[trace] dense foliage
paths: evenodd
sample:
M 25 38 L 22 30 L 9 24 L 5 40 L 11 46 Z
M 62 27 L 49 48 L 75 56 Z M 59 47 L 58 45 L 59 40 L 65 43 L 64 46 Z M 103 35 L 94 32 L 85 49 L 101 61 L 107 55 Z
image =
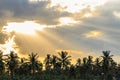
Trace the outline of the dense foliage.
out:
M 58 56 L 54 55 L 47 54 L 43 63 L 42 64 L 40 60 L 37 59 L 39 58 L 38 54 L 34 54 L 34 53 L 29 54 L 27 59 L 25 58 L 21 58 L 15 53 L 11 51 L 11 53 L 4 56 L 2 52 L 0 52 L 0 80 L 81 80 L 79 79 L 86 80 L 113 80 L 113 78 L 119 78 L 120 76 L 120 64 L 117 64 L 112 58 L 113 55 L 110 55 L 110 51 L 102 51 L 103 55 L 96 59 L 91 56 L 85 57 L 82 59 L 78 58 L 76 61 L 76 64 L 71 64 L 71 56 L 68 55 L 68 52 L 64 51 L 61 51 Z

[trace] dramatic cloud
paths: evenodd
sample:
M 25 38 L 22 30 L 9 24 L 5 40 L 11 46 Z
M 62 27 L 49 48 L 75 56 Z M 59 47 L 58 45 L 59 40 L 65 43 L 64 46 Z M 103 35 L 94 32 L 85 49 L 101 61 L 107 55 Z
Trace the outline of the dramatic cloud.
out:
M 69 5 L 68 2 L 63 1 L 63 5 L 61 1 L 62 0 L 52 0 L 54 1 L 47 0 L 32 2 L 34 1 L 31 2 L 27 0 L 0 0 L 0 26 L 10 26 L 6 24 L 8 24 L 16 22 L 25 23 L 25 21 L 29 21 L 39 23 L 40 25 L 43 24 L 47 27 L 44 28 L 43 32 L 36 29 L 34 31 L 36 35 L 21 34 L 21 33 L 14 32 L 15 30 L 13 29 L 12 33 L 5 33 L 1 32 L 0 35 L 0 44 L 4 44 L 5 42 L 8 38 L 13 36 L 13 34 L 16 36 L 14 40 L 16 44 L 21 49 L 20 53 L 27 53 L 34 52 L 39 53 L 42 57 L 49 53 L 53 54 L 57 54 L 56 50 L 64 50 L 71 51 L 75 58 L 81 56 L 91 55 L 96 56 L 101 55 L 102 50 L 111 50 L 113 54 L 118 55 L 120 49 L 120 45 L 118 44 L 120 40 L 120 30 L 119 32 L 120 26 L 120 7 L 119 9 L 120 1 L 118 0 L 110 0 L 105 3 L 104 0 L 100 0 L 98 1 L 96 6 L 96 0 L 90 1 L 92 0 L 85 0 L 88 2 L 86 3 L 80 3 L 75 0 L 74 5 L 71 4 L 72 2 Z M 26 28 L 24 28 L 27 33 L 28 26 L 26 30 Z M 17 25 L 13 25 L 17 28 L 18 30 Z M 49 26 L 53 26 L 51 28 L 46 26 Z M 97 4 L 101 1 L 103 1 L 99 4 Z M 77 8 L 81 6 L 83 8 Z M 0 31 L 4 29 L 0 28 Z M 72 5 L 75 9 L 73 10 Z
M 63 9 L 60 6 L 50 7 L 52 8 L 46 7 L 50 5 L 50 1 L 39 1 L 36 3 L 29 2 L 28 0 L 0 0 L 0 20 L 2 21 L 6 20 L 4 21 L 9 22 L 23 21 L 21 22 L 28 20 L 34 20 L 42 24 L 47 24 L 45 25 L 49 24 L 50 25 L 57 24 L 59 23 L 58 18 L 59 20 L 59 17 L 69 16 L 69 13 L 67 12 L 62 12 L 58 10 L 56 10 L 60 8 Z M 4 24 L 3 22 L 2 24 Z

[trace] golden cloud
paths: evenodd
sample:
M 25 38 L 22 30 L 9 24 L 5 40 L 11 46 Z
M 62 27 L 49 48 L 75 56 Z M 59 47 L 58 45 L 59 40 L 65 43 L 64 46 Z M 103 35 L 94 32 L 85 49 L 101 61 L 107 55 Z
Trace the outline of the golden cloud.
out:
M 120 12 L 114 11 L 113 14 L 115 17 L 120 18 Z
M 87 38 L 95 38 L 99 37 L 103 35 L 103 33 L 99 31 L 91 31 L 83 35 Z
M 59 25 L 68 25 L 77 24 L 78 22 L 73 19 L 69 17 L 63 17 L 59 19 L 59 20 L 61 24 Z

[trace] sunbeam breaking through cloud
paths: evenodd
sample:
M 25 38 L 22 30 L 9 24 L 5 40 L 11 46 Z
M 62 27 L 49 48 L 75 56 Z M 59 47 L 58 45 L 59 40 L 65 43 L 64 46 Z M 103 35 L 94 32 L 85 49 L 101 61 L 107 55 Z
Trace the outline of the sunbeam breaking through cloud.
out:
M 15 51 L 13 52 L 18 53 L 19 49 L 18 51 L 18 46 L 16 44 L 14 40 L 15 36 L 13 35 L 14 36 L 10 37 L 9 38 L 6 42 L 5 40 L 5 44 L 1 45 L 0 44 L 1 50 L 2 52 L 3 50 L 3 54 L 8 54 L 12 51 Z
M 1 48 L 0 49 L 4 51 L 4 53 L 8 54 L 11 50 L 21 54 L 25 55 L 32 52 L 37 52 L 42 57 L 46 54 L 50 53 L 51 54 L 56 54 L 56 50 L 71 50 L 74 52 L 80 53 L 82 52 L 84 53 L 78 56 L 84 55 L 88 53 L 95 53 L 94 56 L 96 55 L 100 55 L 100 52 L 105 49 L 106 50 L 111 50 L 115 55 L 119 55 L 119 50 L 120 45 L 118 44 L 120 40 L 120 35 L 119 37 L 120 31 L 119 32 L 120 26 L 120 13 L 119 9 L 120 1 L 118 0 L 70 0 L 19 0 L 0 0 L 0 44 Z

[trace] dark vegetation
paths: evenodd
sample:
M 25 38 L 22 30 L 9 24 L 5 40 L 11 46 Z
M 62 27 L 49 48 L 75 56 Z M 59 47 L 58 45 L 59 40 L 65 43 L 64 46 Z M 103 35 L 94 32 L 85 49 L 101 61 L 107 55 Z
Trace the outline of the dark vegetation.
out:
M 120 76 L 120 64 L 117 64 L 112 58 L 113 55 L 110 55 L 110 51 L 102 51 L 103 55 L 98 58 L 97 57 L 94 61 L 92 56 L 85 57 L 82 59 L 78 58 L 76 61 L 76 64 L 71 64 L 71 56 L 69 56 L 67 52 L 63 51 L 60 52 L 58 56 L 54 55 L 47 54 L 43 63 L 40 63 L 42 62 L 38 60 L 38 54 L 34 54 L 34 53 L 29 54 L 27 59 L 25 58 L 21 58 L 15 53 L 11 51 L 11 53 L 4 56 L 2 52 L 0 52 L 0 80 L 113 80 L 113 77 L 119 78 Z

